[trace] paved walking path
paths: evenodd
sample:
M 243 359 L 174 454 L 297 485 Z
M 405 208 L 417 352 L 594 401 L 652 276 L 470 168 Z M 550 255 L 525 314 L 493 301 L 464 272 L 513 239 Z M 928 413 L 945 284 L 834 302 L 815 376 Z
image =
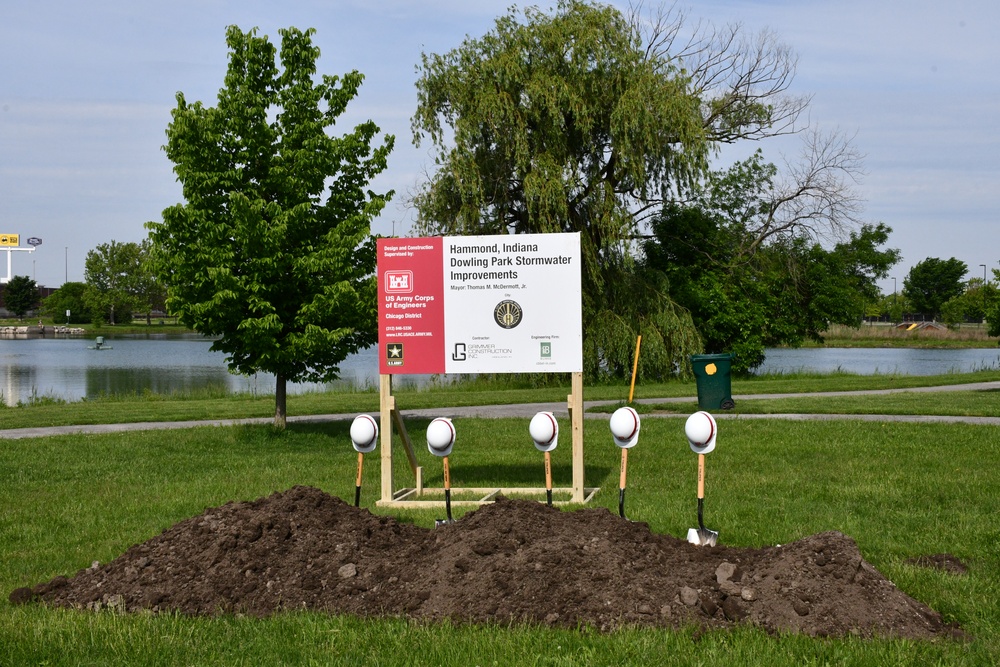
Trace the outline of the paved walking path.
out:
M 228 426 L 242 424 L 264 424 L 272 422 L 272 417 L 257 418 L 83 425 L 57 426 L 0 430 L 0 439 L 20 439 L 46 436 L 192 428 L 206 426 Z M 733 414 L 721 412 L 713 416 L 724 419 L 848 420 L 879 422 L 889 421 L 919 423 L 956 423 L 1000 425 L 1000 417 L 918 415 L 828 414 Z M 566 416 L 568 412 L 566 402 L 558 402 L 416 409 L 402 411 L 409 417 L 436 417 L 529 418 L 539 411 L 550 411 L 559 416 Z M 800 397 L 833 397 L 918 392 L 967 391 L 1000 391 L 1000 382 L 982 382 L 969 384 L 893 389 L 784 394 L 751 394 L 734 396 L 735 401 Z M 353 419 L 359 413 L 289 416 L 288 423 L 318 423 Z M 689 403 L 696 398 L 690 397 L 640 399 L 635 402 L 644 404 Z M 617 404 L 619 400 L 585 401 L 585 408 Z M 687 414 L 644 414 L 642 418 L 684 418 Z M 606 413 L 585 413 L 585 417 L 591 419 L 609 419 Z

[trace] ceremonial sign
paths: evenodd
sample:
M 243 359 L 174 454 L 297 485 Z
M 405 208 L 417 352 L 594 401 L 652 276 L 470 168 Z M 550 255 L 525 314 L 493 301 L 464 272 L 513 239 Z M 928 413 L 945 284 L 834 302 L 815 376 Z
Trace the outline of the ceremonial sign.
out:
M 579 233 L 378 239 L 380 374 L 499 373 L 532 372 L 582 372 L 581 266 Z

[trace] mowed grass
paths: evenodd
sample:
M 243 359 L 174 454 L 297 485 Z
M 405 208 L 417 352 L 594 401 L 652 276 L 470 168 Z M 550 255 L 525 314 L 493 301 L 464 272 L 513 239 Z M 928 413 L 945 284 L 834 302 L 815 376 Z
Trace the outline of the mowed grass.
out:
M 253 499 L 303 483 L 352 501 L 357 460 L 348 437 L 349 422 L 293 424 L 283 433 L 266 426 L 221 427 L 0 441 L 0 664 L 99 665 L 625 665 L 633 664 L 776 665 L 991 665 L 1000 663 L 1000 531 L 995 517 L 1000 509 L 1000 426 L 805 421 L 721 420 L 718 447 L 707 459 L 705 521 L 728 545 L 753 547 L 785 543 L 825 530 L 840 530 L 856 540 L 864 556 L 903 590 L 960 624 L 973 638 L 971 642 L 840 639 L 771 636 L 752 628 L 702 634 L 693 630 L 630 629 L 604 635 L 587 628 L 571 631 L 525 626 L 458 626 L 393 619 L 367 620 L 305 612 L 285 613 L 266 619 L 99 613 L 9 605 L 9 591 L 112 559 L 181 520 L 228 501 Z M 683 436 L 683 416 L 644 416 L 639 444 L 630 452 L 626 514 L 657 532 L 683 536 L 696 522 L 696 462 Z M 452 486 L 544 486 L 543 456 L 532 446 L 524 419 L 455 419 L 458 441 L 450 458 Z M 617 512 L 619 451 L 612 443 L 605 418 L 585 421 L 586 484 L 602 488 L 590 505 Z M 444 510 L 388 510 L 377 507 L 379 468 L 377 452 L 366 459 L 362 504 L 371 510 L 430 528 Z M 407 420 L 428 485 L 442 483 L 442 464 L 422 446 L 427 420 Z M 969 566 L 969 573 L 960 577 L 907 564 L 908 557 L 952 553 Z M 555 484 L 568 487 L 571 476 L 569 423 L 563 422 L 560 446 L 552 455 Z M 402 451 L 395 455 L 397 486 L 412 485 Z
M 820 397 L 796 397 L 744 400 L 739 402 L 737 411 L 750 413 L 863 414 L 893 415 L 977 416 L 986 417 L 1000 417 L 1000 390 L 975 390 L 968 391 L 902 392 L 879 396 L 873 400 L 872 395 Z
M 922 415 L 968 417 L 1000 417 L 1000 390 L 994 389 L 921 392 L 909 391 L 874 396 L 870 394 L 843 396 L 834 395 L 814 396 L 755 397 L 735 396 L 735 409 L 719 413 L 729 416 L 771 414 L 879 415 Z M 699 409 L 697 398 L 693 398 L 689 401 L 637 403 L 633 406 L 640 413 L 664 413 L 687 414 Z M 591 412 L 610 413 L 625 402 L 591 407 Z

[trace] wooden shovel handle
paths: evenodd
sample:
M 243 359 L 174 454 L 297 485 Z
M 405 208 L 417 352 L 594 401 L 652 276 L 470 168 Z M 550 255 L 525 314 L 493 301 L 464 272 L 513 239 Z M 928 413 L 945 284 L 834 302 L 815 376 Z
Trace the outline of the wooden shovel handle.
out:
M 360 451 L 358 454 L 358 462 L 356 483 L 356 487 L 360 487 L 362 484 L 363 455 Z
M 446 491 L 450 490 L 450 477 L 448 456 L 443 457 L 443 461 L 444 487 Z
M 628 449 L 622 447 L 621 454 L 621 460 L 620 483 L 619 488 L 622 489 L 626 488 L 627 461 Z
M 552 489 L 552 482 L 551 461 L 550 452 L 546 451 L 544 455 L 546 482 L 546 489 L 551 492 Z
M 704 499 L 705 479 L 705 454 L 698 454 L 698 484 L 697 495 L 698 499 Z

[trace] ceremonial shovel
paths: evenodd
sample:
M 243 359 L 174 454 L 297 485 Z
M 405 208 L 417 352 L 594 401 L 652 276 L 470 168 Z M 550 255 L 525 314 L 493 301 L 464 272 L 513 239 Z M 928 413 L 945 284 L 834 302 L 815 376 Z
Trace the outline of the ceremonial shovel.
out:
M 453 423 L 447 418 L 442 417 L 432 420 L 427 429 L 427 438 L 428 450 L 436 456 L 443 458 L 444 491 L 446 507 L 446 520 L 439 519 L 435 521 L 435 527 L 452 522 L 450 483 L 450 475 L 448 457 L 453 448 L 456 435 Z
M 620 518 L 625 518 L 624 506 L 628 450 L 637 444 L 640 427 L 640 418 L 634 409 L 630 407 L 622 407 L 614 412 L 610 421 L 610 428 L 615 443 L 621 450 L 621 461 L 619 507 Z
M 543 452 L 545 457 L 544 461 L 545 465 L 547 506 L 552 507 L 552 494 L 551 453 L 558 445 L 558 424 L 552 412 L 539 412 L 534 416 L 529 424 L 529 433 L 534 442 L 536 449 Z
M 363 458 L 365 453 L 371 453 L 377 445 L 378 427 L 374 419 L 368 415 L 359 415 L 351 424 L 350 435 L 354 449 L 358 452 L 358 464 L 356 482 L 355 507 L 359 507 L 362 481 Z
M 707 529 L 704 524 L 703 515 L 705 477 L 705 455 L 714 450 L 716 442 L 717 428 L 714 418 L 708 412 L 700 411 L 691 415 L 685 423 L 685 433 L 691 448 L 698 456 L 698 495 L 697 512 L 699 529 L 688 529 L 687 538 L 690 543 L 701 546 L 716 546 L 718 539 L 718 532 Z

